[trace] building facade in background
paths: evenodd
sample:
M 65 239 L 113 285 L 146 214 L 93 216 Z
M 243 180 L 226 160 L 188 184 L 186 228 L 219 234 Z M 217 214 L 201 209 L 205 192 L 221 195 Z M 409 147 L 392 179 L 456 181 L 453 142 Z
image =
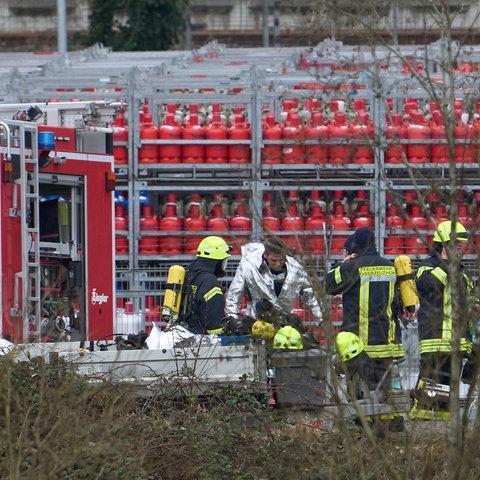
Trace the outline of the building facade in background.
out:
M 368 38 L 368 28 L 356 22 L 355 18 L 374 25 L 376 30 L 387 40 L 392 36 L 392 30 L 398 33 L 398 43 L 427 43 L 439 37 L 433 22 L 425 27 L 423 21 L 425 13 L 433 16 L 437 8 L 444 4 L 445 0 L 370 0 L 367 5 L 355 0 L 337 0 L 333 2 L 316 0 L 226 0 L 190 0 L 189 16 L 190 20 L 185 39 L 177 48 L 197 48 L 214 39 L 231 47 L 246 46 L 250 47 L 273 46 L 314 45 L 331 35 L 347 44 L 365 43 Z M 0 0 L 0 50 L 9 51 L 57 50 L 57 0 Z M 463 38 L 469 25 L 475 27 L 469 32 L 468 43 L 478 43 L 480 39 L 480 20 L 475 20 L 480 13 L 480 0 L 450 0 L 448 4 L 453 20 L 452 26 L 454 37 Z M 90 10 L 90 0 L 66 0 L 69 50 L 84 48 L 88 31 Z M 268 9 L 268 21 L 264 22 L 264 13 Z M 338 8 L 347 11 L 348 15 L 340 14 Z M 328 3 L 336 4 L 337 9 L 329 7 Z

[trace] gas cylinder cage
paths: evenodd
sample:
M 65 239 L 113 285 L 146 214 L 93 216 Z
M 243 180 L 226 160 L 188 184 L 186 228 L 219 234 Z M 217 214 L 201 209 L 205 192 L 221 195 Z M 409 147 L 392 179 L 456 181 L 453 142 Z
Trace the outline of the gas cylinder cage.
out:
M 448 58 L 444 40 L 425 46 L 371 47 L 347 46 L 328 38 L 313 48 L 229 48 L 214 41 L 195 51 L 141 52 L 114 52 L 100 45 L 68 54 L 0 53 L 1 118 L 13 118 L 28 105 L 35 105 L 44 112 L 36 122 L 88 129 L 105 128 L 113 133 L 113 154 L 123 155 L 115 164 L 117 217 L 116 294 L 121 301 L 133 301 L 137 309 L 161 303 L 169 266 L 176 264 L 186 266 L 193 260 L 194 248 L 184 252 L 185 240 L 213 234 L 226 237 L 235 249 L 221 283 L 227 288 L 239 262 L 242 242 L 263 240 L 268 235 L 280 235 L 319 280 L 334 260 L 341 258 L 343 242 L 357 226 L 369 225 L 375 230 L 379 252 L 390 258 L 405 252 L 415 264 L 425 256 L 435 222 L 452 213 L 453 194 L 458 217 L 468 219 L 472 242 L 464 258 L 468 270 L 476 282 L 478 275 L 477 253 L 480 246 L 480 199 L 478 130 L 477 119 L 480 115 L 480 48 L 453 45 L 453 58 Z M 207 137 L 182 137 L 182 131 L 193 116 L 213 119 L 238 128 L 232 135 L 219 129 Z M 212 205 L 222 205 L 220 221 L 189 231 L 185 225 L 186 209 L 192 202 L 199 204 L 201 215 L 208 218 Z M 181 219 L 183 223 L 170 222 L 170 229 L 145 228 L 144 215 L 154 215 L 159 224 L 169 203 L 169 215 Z M 232 222 L 239 204 L 244 204 L 242 221 L 227 230 L 222 221 Z M 149 134 L 144 125 L 167 126 L 164 137 Z M 194 156 L 188 161 L 179 156 L 186 145 Z M 330 134 L 305 129 L 329 125 Z M 356 211 L 362 213 L 345 224 L 341 219 Z M 341 125 L 346 123 L 351 130 L 343 136 Z M 449 138 L 455 142 L 449 153 Z M 422 216 L 426 223 L 412 221 Z M 448 128 L 449 117 L 456 125 Z M 333 156 L 322 158 L 327 150 Z M 280 158 L 267 157 L 267 151 Z M 406 115 L 410 124 L 403 124 Z

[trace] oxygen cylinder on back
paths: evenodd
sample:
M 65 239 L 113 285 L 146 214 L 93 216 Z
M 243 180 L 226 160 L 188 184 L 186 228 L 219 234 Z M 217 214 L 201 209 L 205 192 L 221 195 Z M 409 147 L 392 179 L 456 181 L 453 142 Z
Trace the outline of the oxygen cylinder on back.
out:
M 395 259 L 394 263 L 397 276 L 400 286 L 400 293 L 403 304 L 408 313 L 413 314 L 418 310 L 420 301 L 417 292 L 411 260 L 407 255 L 400 255 Z
M 169 269 L 167 277 L 166 291 L 162 308 L 162 316 L 165 320 L 169 321 L 178 316 L 180 309 L 182 290 L 185 278 L 185 268 L 179 265 L 172 265 Z

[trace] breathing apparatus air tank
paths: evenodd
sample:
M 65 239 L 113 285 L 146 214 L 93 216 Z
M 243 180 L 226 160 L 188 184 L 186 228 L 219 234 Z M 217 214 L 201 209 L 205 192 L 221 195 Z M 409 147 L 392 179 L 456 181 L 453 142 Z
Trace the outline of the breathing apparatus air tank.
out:
M 417 312 L 420 303 L 416 287 L 413 270 L 410 257 L 406 255 L 400 255 L 395 259 L 394 263 L 397 276 L 400 286 L 400 293 L 403 305 L 408 313 L 413 314 Z
M 172 265 L 169 269 L 167 277 L 166 289 L 162 309 L 162 316 L 165 320 L 169 321 L 178 316 L 180 309 L 182 290 L 185 278 L 185 268 L 179 265 Z

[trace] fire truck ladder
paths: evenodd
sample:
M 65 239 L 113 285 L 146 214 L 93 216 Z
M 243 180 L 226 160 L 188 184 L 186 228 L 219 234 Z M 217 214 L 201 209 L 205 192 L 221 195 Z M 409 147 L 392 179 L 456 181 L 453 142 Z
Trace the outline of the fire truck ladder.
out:
M 15 180 L 15 188 L 19 188 L 20 209 L 16 204 L 17 194 L 14 195 L 14 204 L 9 216 L 20 216 L 22 227 L 21 239 L 22 255 L 22 271 L 16 274 L 15 295 L 15 306 L 13 310 L 17 310 L 17 315 L 21 315 L 23 320 L 23 338 L 26 342 L 32 334 L 35 339 L 40 339 L 41 319 L 41 287 L 40 272 L 39 187 L 39 169 L 37 128 L 36 124 L 19 121 L 10 121 L 9 124 L 14 141 L 18 145 L 19 155 L 19 178 Z M 22 288 L 22 309 L 19 308 L 19 284 Z M 30 144 L 27 149 L 26 141 L 28 138 Z

